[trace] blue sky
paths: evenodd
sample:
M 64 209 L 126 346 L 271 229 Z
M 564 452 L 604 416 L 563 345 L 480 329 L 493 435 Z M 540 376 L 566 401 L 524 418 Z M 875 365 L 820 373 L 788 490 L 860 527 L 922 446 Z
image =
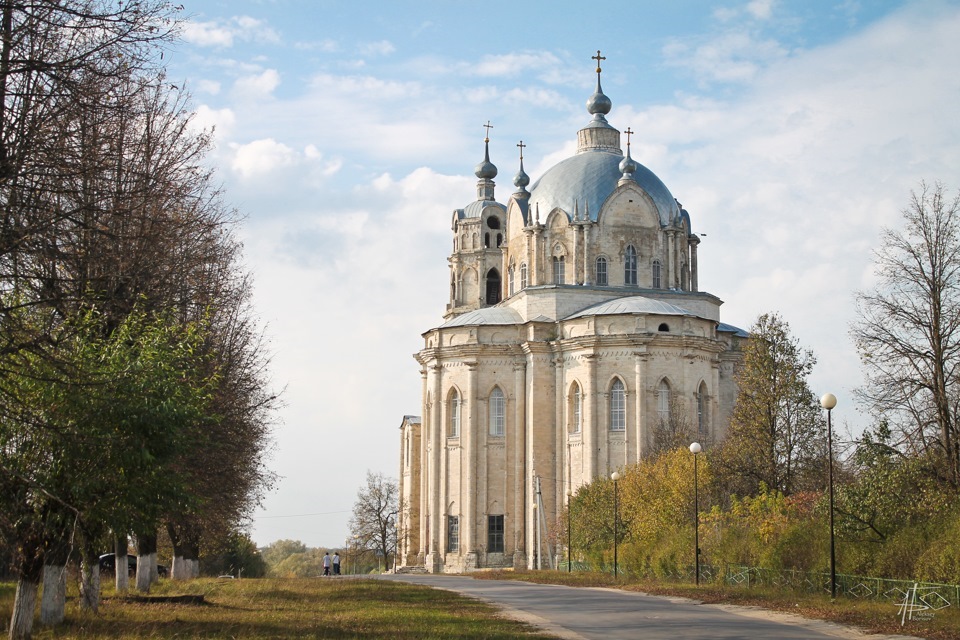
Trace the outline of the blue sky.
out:
M 499 168 L 497 196 L 504 203 L 511 192 L 520 139 L 525 143 L 525 167 L 532 179 L 575 150 L 576 131 L 589 120 L 584 106 L 596 82 L 593 54 L 603 51 L 603 90 L 612 99 L 611 125 L 634 130 L 632 156 L 657 174 L 690 213 L 694 231 L 700 234 L 700 288 L 724 299 L 723 320 L 747 328 L 763 312 L 778 311 L 819 361 L 810 382 L 816 394 L 832 390 L 839 398 L 834 420 L 856 432 L 864 424 L 850 393 L 861 381 L 857 358 L 848 336 L 854 292 L 872 284 L 871 254 L 882 226 L 893 226 L 922 179 L 960 187 L 960 79 L 954 67 L 960 56 L 960 1 L 756 0 L 576 3 L 255 1 L 185 0 L 183 41 L 165 54 L 171 80 L 190 87 L 198 126 L 215 127 L 217 147 L 211 157 L 230 202 L 247 217 L 242 230 L 248 267 L 255 274 L 257 309 L 271 339 L 275 385 L 287 389 L 271 465 L 283 478 L 253 521 L 252 537 L 261 544 L 288 537 L 316 547 L 343 543 L 350 510 L 368 469 L 396 476 L 401 416 L 420 413 L 420 375 L 412 354 L 421 348 L 421 333 L 439 324 L 447 298 L 450 213 L 476 198 L 474 167 L 483 157 L 484 123 L 492 122 L 490 158 Z

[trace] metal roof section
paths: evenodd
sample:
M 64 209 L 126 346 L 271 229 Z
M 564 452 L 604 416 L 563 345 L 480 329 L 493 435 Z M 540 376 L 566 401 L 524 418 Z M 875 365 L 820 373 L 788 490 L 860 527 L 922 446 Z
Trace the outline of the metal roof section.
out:
M 484 209 L 488 207 L 498 208 L 500 212 L 505 213 L 506 206 L 498 202 L 491 200 L 476 200 L 467 205 L 462 209 L 454 210 L 458 219 L 477 218 L 481 217 Z
M 509 325 L 522 324 L 524 321 L 520 314 L 514 309 L 507 307 L 487 307 L 465 313 L 450 319 L 438 328 L 446 328 L 464 326 L 497 325 Z
M 580 202 L 580 209 L 588 209 L 591 221 L 596 222 L 602 206 L 616 189 L 623 174 L 619 165 L 624 158 L 623 154 L 597 150 L 580 153 L 559 163 L 547 171 L 530 189 L 530 209 L 534 210 L 538 205 L 542 215 L 547 215 L 557 207 L 571 213 L 576 202 Z M 678 209 L 675 199 L 663 182 L 650 170 L 634 160 L 636 167 L 631 177 L 653 200 L 658 210 L 661 225 L 667 226 L 677 217 Z
M 749 338 L 750 336 L 749 332 L 735 326 L 726 323 L 720 322 L 717 327 L 717 332 L 732 333 L 737 337 L 742 338 Z
M 632 297 L 619 298 L 590 306 L 565 318 L 567 320 L 590 316 L 620 315 L 633 314 L 662 315 L 690 316 L 697 317 L 694 313 L 666 302 L 656 300 L 642 296 L 630 296 Z

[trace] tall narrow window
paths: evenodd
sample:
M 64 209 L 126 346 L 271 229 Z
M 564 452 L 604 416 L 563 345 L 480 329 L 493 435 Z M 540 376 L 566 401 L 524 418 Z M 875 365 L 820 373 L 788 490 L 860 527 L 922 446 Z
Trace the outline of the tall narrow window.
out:
M 565 266 L 564 256 L 553 257 L 554 275 L 554 284 L 564 284 Z
M 659 260 L 654 260 L 652 267 L 652 288 L 658 289 L 661 288 L 661 264 Z
M 496 268 L 491 268 L 486 275 L 486 303 L 490 305 L 498 304 L 501 298 L 501 278 L 499 273 Z
M 521 289 L 525 289 L 528 285 L 528 272 L 527 265 L 524 261 L 520 266 L 520 285 Z
M 571 394 L 571 412 L 572 416 L 571 433 L 581 433 L 582 415 L 582 393 L 579 385 L 574 383 Z
M 512 296 L 515 292 L 515 270 L 513 265 L 510 265 L 508 272 L 508 295 Z
M 701 382 L 700 386 L 697 393 L 697 411 L 698 435 L 702 436 L 706 435 L 708 431 L 707 416 L 707 390 L 705 382 Z
M 634 247 L 631 245 L 626 248 L 624 259 L 624 282 L 626 286 L 637 286 L 637 253 Z
M 607 261 L 605 257 L 598 257 L 596 261 L 596 284 L 600 286 L 605 286 L 608 284 L 607 267 Z
M 504 553 L 504 515 L 488 515 L 488 528 L 487 551 L 490 553 Z
M 498 386 L 492 392 L 489 399 L 489 432 L 491 436 L 500 437 L 504 436 L 505 430 L 505 398 L 503 393 Z
M 610 431 L 625 431 L 625 418 L 626 414 L 625 401 L 625 388 L 621 380 L 616 379 L 611 387 L 610 400 Z
M 448 409 L 449 421 L 448 437 L 459 437 L 460 433 L 460 422 L 461 402 L 459 394 L 455 389 L 449 397 L 449 405 Z
M 447 552 L 459 552 L 459 516 L 447 516 Z
M 660 421 L 665 424 L 669 422 L 670 416 L 670 388 L 668 382 L 665 380 L 661 380 L 658 389 L 658 412 Z

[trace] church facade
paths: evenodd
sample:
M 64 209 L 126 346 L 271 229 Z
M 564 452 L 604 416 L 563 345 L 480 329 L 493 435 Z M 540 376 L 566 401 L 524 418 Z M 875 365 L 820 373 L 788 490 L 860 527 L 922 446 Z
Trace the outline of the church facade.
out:
M 496 167 L 490 162 L 488 137 L 483 161 L 476 167 L 477 199 L 452 214 L 449 296 L 443 323 L 423 334 L 423 348 L 415 355 L 423 377 L 421 415 L 404 416 L 401 426 L 399 545 L 399 565 L 435 572 L 461 572 L 488 567 L 548 567 L 552 554 L 542 540 L 579 486 L 640 460 L 657 447 L 657 438 L 679 424 L 705 445 L 723 438 L 738 391 L 733 374 L 741 359 L 739 343 L 747 334 L 720 321 L 720 298 L 698 289 L 698 237 L 691 229 L 690 216 L 658 177 L 630 157 L 629 130 L 624 154 L 620 132 L 606 120 L 612 105 L 602 90 L 598 65 L 597 88 L 586 104 L 591 119 L 578 133 L 578 153 L 549 169 L 532 187 L 523 167 L 522 145 L 514 192 L 504 205 L 495 199 Z

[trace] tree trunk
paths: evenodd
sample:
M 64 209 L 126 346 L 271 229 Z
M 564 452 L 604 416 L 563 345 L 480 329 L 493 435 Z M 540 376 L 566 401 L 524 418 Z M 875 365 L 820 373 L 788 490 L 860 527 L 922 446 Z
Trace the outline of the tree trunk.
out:
M 79 601 L 81 609 L 93 611 L 94 613 L 98 612 L 100 592 L 100 577 L 99 562 L 95 555 L 86 553 L 81 563 L 80 576 L 80 594 Z M 115 571 L 121 571 L 125 569 L 115 565 Z
M 168 522 L 168 533 L 172 543 L 174 556 L 170 574 L 172 580 L 187 580 L 199 577 L 199 534 L 196 529 L 188 524 L 176 525 L 172 522 Z
M 43 545 L 41 539 L 27 532 L 19 541 L 16 565 L 18 576 L 18 580 L 9 632 L 9 640 L 27 640 L 31 638 L 39 584 L 43 573 Z
M 126 534 L 116 537 L 115 544 L 115 588 L 117 593 L 126 593 L 129 588 L 128 553 L 128 539 Z
M 65 614 L 66 584 L 66 566 L 61 564 L 45 564 L 43 570 L 43 583 L 40 613 L 40 624 L 50 626 L 59 624 L 64 620 Z
M 157 538 L 155 534 L 149 534 L 147 535 L 137 535 L 137 542 L 138 556 L 137 563 L 136 590 L 142 593 L 148 593 L 153 583 L 157 581 L 158 577 L 156 563 L 156 554 Z
M 38 583 L 26 577 L 22 576 L 18 579 L 9 636 L 9 640 L 31 640 Z

